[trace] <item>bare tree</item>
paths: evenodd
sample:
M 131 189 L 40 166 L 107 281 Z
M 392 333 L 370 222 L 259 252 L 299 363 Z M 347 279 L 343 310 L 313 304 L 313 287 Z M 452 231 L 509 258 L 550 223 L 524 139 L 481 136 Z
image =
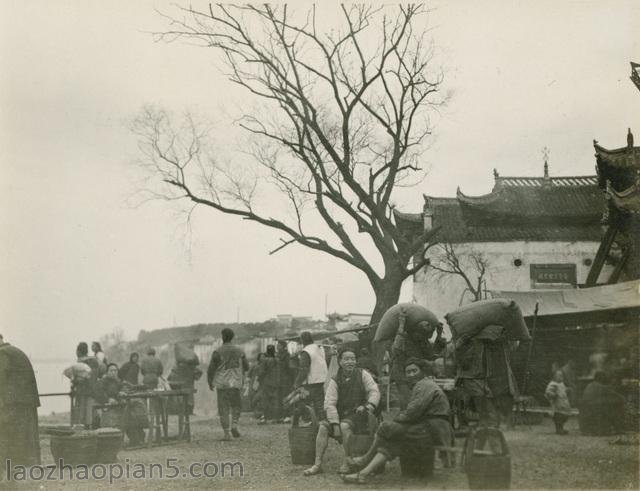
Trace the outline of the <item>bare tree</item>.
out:
M 262 104 L 236 120 L 254 144 L 243 149 L 247 160 L 240 163 L 225 159 L 208 144 L 211 130 L 188 115 L 178 124 L 163 110 L 145 107 L 131 126 L 138 136 L 143 164 L 148 171 L 150 198 L 183 199 L 278 230 L 283 236 L 272 254 L 291 244 L 300 244 L 343 260 L 366 275 L 377 298 L 371 321 L 376 322 L 388 307 L 398 302 L 402 281 L 423 268 L 425 261 L 409 264 L 412 257 L 421 252 L 438 230 L 425 231 L 417 237 L 401 232 L 394 219 L 392 196 L 397 187 L 415 185 L 425 177 L 418 162 L 432 129 L 429 117 L 446 99 L 442 92 L 443 71 L 432 69 L 434 50 L 416 20 L 427 13 L 422 5 L 376 8 L 366 5 L 340 6 L 340 25 L 327 25 L 314 7 L 300 17 L 286 6 L 254 5 L 216 5 L 201 11 L 187 6 L 168 16 L 169 29 L 156 35 L 159 41 L 184 40 L 214 49 L 227 67 L 229 81 L 245 90 L 248 99 Z M 278 199 L 281 205 L 279 214 L 268 209 Z M 282 213 L 282 202 L 290 212 Z
M 473 250 L 465 251 L 458 251 L 454 245 L 450 243 L 437 244 L 433 248 L 434 253 L 428 260 L 430 269 L 434 270 L 438 276 L 445 276 L 452 275 L 457 276 L 463 279 L 466 285 L 466 290 L 472 294 L 475 301 L 481 300 L 483 292 L 483 284 L 489 263 L 487 259 L 482 253 Z

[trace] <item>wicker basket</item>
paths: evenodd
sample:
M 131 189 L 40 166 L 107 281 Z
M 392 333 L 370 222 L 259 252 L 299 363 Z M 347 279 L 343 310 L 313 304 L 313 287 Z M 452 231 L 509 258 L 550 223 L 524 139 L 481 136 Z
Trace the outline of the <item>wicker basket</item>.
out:
M 348 444 L 349 455 L 353 457 L 365 455 L 373 443 L 378 426 L 378 421 L 376 416 L 372 414 L 367 415 L 366 433 L 355 433 L 350 436 Z
M 80 464 L 91 465 L 96 462 L 96 458 L 98 442 L 96 434 L 88 431 L 66 436 L 58 435 L 51 436 L 50 448 L 56 465 L 62 460 L 64 465 L 76 465 Z
M 292 464 L 297 465 L 312 465 L 315 461 L 315 452 L 316 438 L 318 430 L 318 421 L 314 410 L 309 406 L 304 406 L 304 408 L 309 414 L 311 418 L 311 425 L 307 427 L 300 427 L 299 424 L 300 413 L 298 412 L 293 416 L 292 425 L 288 431 L 290 450 L 291 454 Z
M 470 489 L 509 489 L 511 481 L 511 461 L 509 451 L 504 436 L 500 430 L 489 428 L 480 428 L 470 433 L 465 443 L 463 456 L 465 469 Z
M 102 428 L 96 431 L 97 441 L 96 458 L 96 462 L 101 463 L 114 463 L 118 461 L 117 455 L 123 446 L 123 432 L 115 428 Z
M 417 478 L 432 478 L 435 458 L 435 452 L 430 434 L 423 435 L 414 435 L 407 437 L 402 451 L 399 456 L 400 469 L 402 476 Z

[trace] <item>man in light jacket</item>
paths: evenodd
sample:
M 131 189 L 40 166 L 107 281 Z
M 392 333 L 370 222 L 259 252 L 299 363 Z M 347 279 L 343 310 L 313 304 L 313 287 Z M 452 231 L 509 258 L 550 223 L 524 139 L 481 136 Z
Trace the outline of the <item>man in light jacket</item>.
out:
M 322 460 L 328 444 L 329 437 L 341 440 L 345 454 L 345 461 L 338 473 L 347 473 L 350 468 L 349 439 L 356 429 L 365 429 L 368 422 L 368 415 L 374 413 L 380 401 L 380 391 L 371 374 L 366 370 L 356 367 L 356 355 L 354 350 L 345 348 L 339 355 L 339 361 L 340 367 L 336 376 L 329 381 L 325 395 L 324 406 L 326 417 L 320 424 L 316 440 L 316 454 L 314 466 L 304 471 L 304 476 L 310 476 L 322 472 Z
M 324 352 L 322 348 L 314 343 L 310 332 L 304 331 L 300 336 L 303 348 L 299 355 L 299 371 L 294 384 L 296 388 L 302 386 L 309 392 L 308 400 L 315 412 L 318 419 L 323 419 L 324 391 L 324 385 L 328 377 L 328 369 Z

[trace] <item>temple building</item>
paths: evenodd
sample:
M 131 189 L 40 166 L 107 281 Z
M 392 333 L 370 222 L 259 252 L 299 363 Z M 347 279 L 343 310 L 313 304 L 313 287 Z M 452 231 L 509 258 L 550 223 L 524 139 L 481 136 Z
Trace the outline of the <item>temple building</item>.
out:
M 613 283 L 640 279 L 640 147 L 634 146 L 634 139 L 630 129 L 627 130 L 627 146 L 611 150 L 604 148 L 594 141 L 599 187 L 605 192 L 606 202 L 603 208 L 603 220 L 606 230 L 587 281 L 587 286 L 594 286 L 601 275 L 601 270 L 608 257 L 616 257 L 617 265 L 608 282 Z
M 432 310 L 440 317 L 464 303 L 487 297 L 487 292 L 492 290 L 525 291 L 548 289 L 576 288 L 585 284 L 603 236 L 602 215 L 605 199 L 597 176 L 550 177 L 546 160 L 543 177 L 502 177 L 494 170 L 494 185 L 491 193 L 480 196 L 468 196 L 458 189 L 456 197 L 447 198 L 424 196 L 423 213 L 411 214 L 395 211 L 395 219 L 405 234 L 416 235 L 423 230 L 438 227 L 437 243 L 424 252 L 430 263 L 415 275 L 413 281 L 413 300 Z M 606 282 L 614 269 L 608 254 L 603 254 L 604 260 L 596 281 Z

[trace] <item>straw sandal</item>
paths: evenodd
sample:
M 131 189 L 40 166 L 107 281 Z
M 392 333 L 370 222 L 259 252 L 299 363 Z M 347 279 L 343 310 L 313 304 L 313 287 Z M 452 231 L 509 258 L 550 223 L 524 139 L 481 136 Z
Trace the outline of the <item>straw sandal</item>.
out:
M 349 484 L 368 484 L 369 482 L 368 476 L 361 475 L 360 472 L 356 473 L 357 474 L 343 475 L 342 478 L 343 482 Z
M 303 471 L 303 475 L 308 477 L 311 476 L 323 473 L 323 469 L 320 465 L 314 464 L 313 466 Z

